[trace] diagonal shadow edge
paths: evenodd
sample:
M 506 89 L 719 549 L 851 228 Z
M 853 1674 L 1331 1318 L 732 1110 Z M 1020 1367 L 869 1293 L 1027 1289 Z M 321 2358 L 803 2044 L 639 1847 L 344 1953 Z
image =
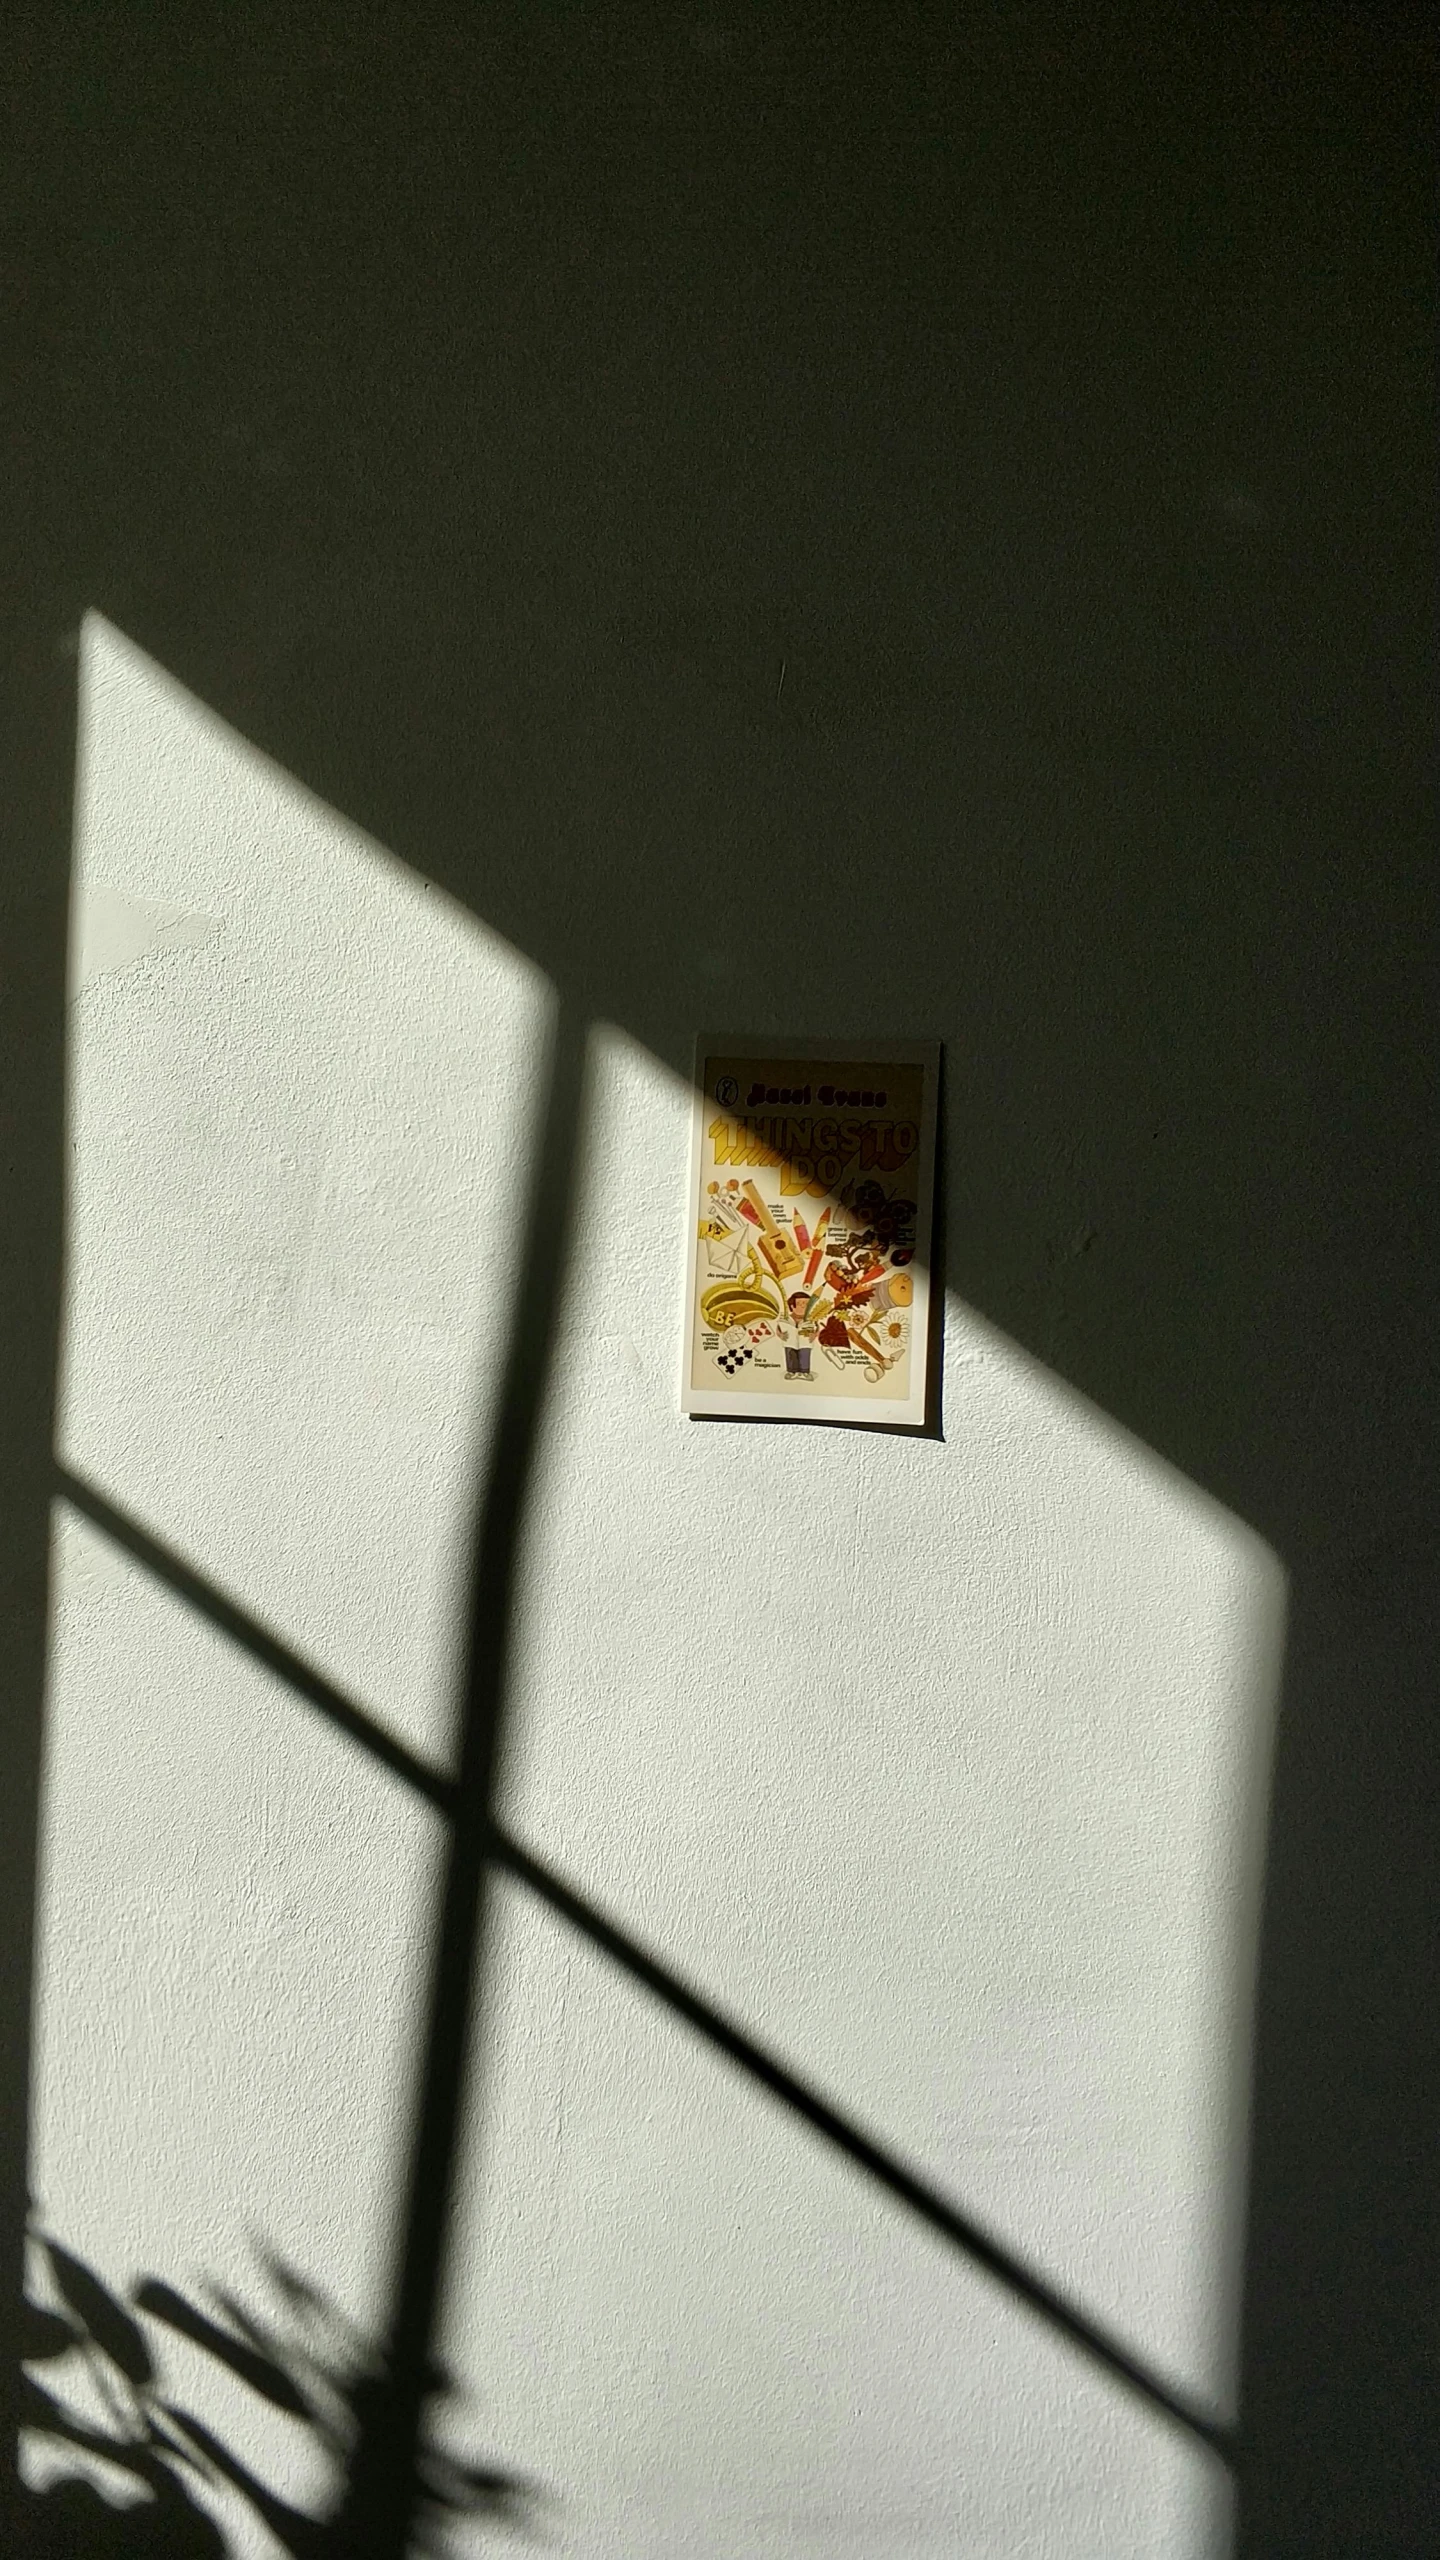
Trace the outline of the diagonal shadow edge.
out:
M 1243 2448 L 1238 2431 L 1175 2392 L 1100 2322 L 1072 2302 L 891 2150 L 871 2137 L 599 1909 L 540 1857 L 487 1818 L 482 1854 L 533 1894 L 923 2222 L 1133 2395 L 1233 2466 Z M 61 1464 L 55 1476 L 58 1495 L 155 1578 L 329 1720 L 347 1739 L 452 1820 L 462 1801 L 461 1784 L 408 1751 L 386 1728 L 247 1612 L 72 1469 Z
M 133 1558 L 164 1580 L 173 1565 L 187 1584 L 175 1590 L 447 1818 L 440 1914 L 402 2219 L 406 2236 L 395 2254 L 387 2365 L 364 2423 L 334 2528 L 358 2560 L 400 2560 L 415 2483 L 414 2460 L 430 2369 L 430 2336 L 440 2296 L 460 2094 L 472 2051 L 490 1868 L 502 1866 L 879 2184 L 1149 2408 L 1233 2465 L 1239 2460 L 1240 2427 L 1179 2393 L 1100 2322 L 1062 2295 L 916 2172 L 853 2124 L 551 1870 L 497 1828 L 492 1807 L 506 1700 L 511 1600 L 568 1247 L 588 1074 L 589 1013 L 552 983 L 551 1050 L 534 1112 L 526 1255 L 533 1277 L 505 1358 L 497 1432 L 483 1471 L 472 1540 L 459 1774 L 452 1778 L 420 1759 L 264 1627 L 250 1646 L 248 1613 L 217 1591 L 224 1621 L 207 1604 L 205 1578 L 121 1513 L 110 1514 Z M 105 1497 L 62 1473 L 59 1488 L 83 1511 Z
M 454 1799 L 455 1780 L 414 1754 L 367 1711 L 353 1703 L 319 1671 L 134 1518 L 111 1503 L 96 1486 L 63 1463 L 56 1468 L 56 1490 L 60 1498 L 115 1545 L 260 1664 L 316 1708 L 375 1761 L 440 1810 L 448 1813 Z

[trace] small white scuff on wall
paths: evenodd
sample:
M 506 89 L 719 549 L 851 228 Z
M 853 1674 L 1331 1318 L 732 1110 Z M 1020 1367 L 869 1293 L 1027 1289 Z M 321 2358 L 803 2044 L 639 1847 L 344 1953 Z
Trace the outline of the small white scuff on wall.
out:
M 69 993 L 73 1000 L 98 978 L 120 972 L 157 953 L 200 946 L 224 930 L 224 919 L 138 900 L 100 881 L 78 882 L 72 907 L 69 964 Z

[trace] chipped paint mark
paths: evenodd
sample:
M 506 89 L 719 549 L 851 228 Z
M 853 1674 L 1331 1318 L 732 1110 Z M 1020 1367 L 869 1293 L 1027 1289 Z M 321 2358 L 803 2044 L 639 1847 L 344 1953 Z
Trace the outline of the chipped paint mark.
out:
M 72 1000 L 97 978 L 124 970 L 158 952 L 197 947 L 224 930 L 224 919 L 134 899 L 102 883 L 89 883 L 77 892 L 72 912 L 69 985 Z

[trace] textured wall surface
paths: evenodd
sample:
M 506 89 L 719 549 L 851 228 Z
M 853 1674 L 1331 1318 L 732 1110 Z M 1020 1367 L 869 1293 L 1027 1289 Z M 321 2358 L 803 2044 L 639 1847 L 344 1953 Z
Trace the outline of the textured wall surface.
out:
M 1440 1198 L 1434 1180 L 1434 32 L 1425 12 L 1155 9 L 1151 0 L 146 12 L 12 4 L 0 23 L 0 2222 L 14 2270 L 30 2175 L 68 2236 L 115 2275 L 248 2267 L 246 2224 L 377 2309 L 435 1841 L 422 1814 L 62 1515 L 53 1628 L 47 1580 L 58 1324 L 76 652 L 92 610 L 149 657 L 91 628 L 86 684 L 65 1433 L 80 1464 L 352 1681 L 379 1714 L 443 1747 L 455 1662 L 454 1565 L 506 1304 L 502 1236 L 544 999 L 621 1027 L 601 1096 L 653 1149 L 647 1232 L 659 1266 L 695 1023 L 946 1042 L 944 1283 L 955 1292 L 942 1445 L 680 1429 L 636 1321 L 625 1203 L 596 1191 L 546 1457 L 513 1759 L 515 1819 L 1089 2299 L 1139 2347 L 1222 2394 L 1232 2199 L 1219 2169 L 1275 1569 L 1213 1504 L 1265 1539 L 1286 1575 L 1247 2137 L 1237 2560 L 1404 2560 L 1430 2548 L 1439 2471 L 1433 2133 Z M 532 2462 L 557 2490 L 556 2532 L 588 2552 L 1183 2549 L 1203 2531 L 1204 2484 L 988 2291 L 518 1902 L 507 1931 L 452 2321 L 483 2402 L 472 2430 Z M 27 2161 L 32 1932 L 42 1736 L 49 1751 L 35 2162 Z M 258 2406 L 230 2413 L 281 2472 L 302 2453 Z M 0 2402 L 19 2365 L 18 2287 L 0 2285 Z
M 1280 1571 L 1264 1543 L 954 1298 L 946 1311 L 944 1440 L 682 1421 L 677 1399 L 688 1094 L 633 1040 L 598 1029 L 583 1216 L 528 1548 L 507 1797 L 517 1831 L 1197 2398 L 1229 2406 L 1254 1900 L 1281 1614 Z M 72 1043 L 72 1238 L 62 1445 L 74 1463 L 427 1754 L 450 1748 L 460 1555 L 512 1298 L 508 1269 L 547 985 L 513 949 L 264 763 L 104 623 L 85 636 Z M 503 1887 L 448 2323 L 479 2438 L 553 2490 L 555 2547 L 582 2560 L 980 2553 L 1113 2560 L 1223 2548 L 1224 2490 L 1208 2461 L 1108 2385 L 552 1921 Z M 374 2319 L 401 2155 L 437 1841 L 435 1817 L 62 1508 L 46 1824 L 37 2182 L 51 2224 L 108 2273 L 253 2280 L 253 2235 Z M 208 2409 L 299 2495 L 318 2486 L 288 2420 L 219 2398 Z

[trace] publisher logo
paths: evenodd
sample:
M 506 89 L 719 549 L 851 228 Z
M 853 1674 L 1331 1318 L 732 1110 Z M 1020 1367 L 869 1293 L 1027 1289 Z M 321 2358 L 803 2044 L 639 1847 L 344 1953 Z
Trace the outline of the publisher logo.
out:
M 735 1077 L 726 1075 L 718 1078 L 715 1089 L 715 1098 L 722 1107 L 733 1108 L 739 1101 L 739 1086 Z

